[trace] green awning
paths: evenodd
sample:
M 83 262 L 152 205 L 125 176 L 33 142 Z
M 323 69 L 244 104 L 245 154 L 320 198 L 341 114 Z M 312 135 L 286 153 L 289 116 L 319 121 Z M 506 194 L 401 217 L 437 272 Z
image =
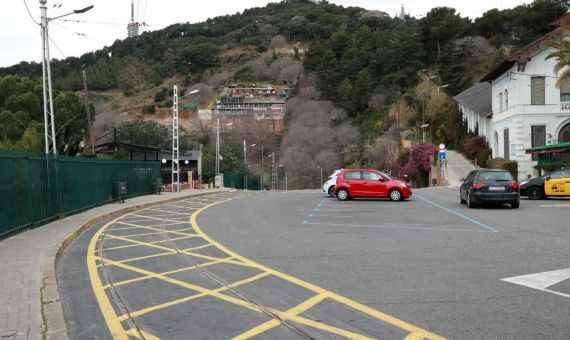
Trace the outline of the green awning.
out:
M 527 149 L 526 148 L 525 153 L 530 154 L 535 154 L 540 153 L 538 154 L 547 153 L 561 153 L 570 152 L 570 142 L 563 142 L 565 143 L 561 143 L 549 145 L 545 145 Z

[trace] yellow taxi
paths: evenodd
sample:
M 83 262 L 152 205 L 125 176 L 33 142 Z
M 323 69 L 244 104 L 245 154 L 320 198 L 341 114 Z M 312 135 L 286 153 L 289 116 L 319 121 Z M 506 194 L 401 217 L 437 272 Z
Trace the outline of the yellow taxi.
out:
M 527 181 L 522 182 L 520 186 L 520 192 L 521 196 L 526 196 L 530 199 L 541 199 L 550 196 L 555 197 L 570 196 L 570 169 L 560 169 L 548 175 L 535 177 Z

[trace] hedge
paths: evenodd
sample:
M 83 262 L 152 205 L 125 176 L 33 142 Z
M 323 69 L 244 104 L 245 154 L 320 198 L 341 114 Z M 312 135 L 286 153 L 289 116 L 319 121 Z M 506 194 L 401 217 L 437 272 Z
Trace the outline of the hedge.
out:
M 487 160 L 486 165 L 487 168 L 494 169 L 499 169 L 508 170 L 513 176 L 516 180 L 518 177 L 518 163 L 519 162 L 515 161 L 506 160 L 502 158 L 494 158 Z

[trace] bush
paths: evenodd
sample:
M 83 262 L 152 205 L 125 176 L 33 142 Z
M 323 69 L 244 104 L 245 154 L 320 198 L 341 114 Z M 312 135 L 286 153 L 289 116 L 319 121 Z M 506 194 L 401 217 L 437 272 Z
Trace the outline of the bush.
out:
M 516 180 L 518 177 L 518 162 L 516 161 L 512 161 L 506 160 L 502 158 L 493 158 L 488 160 L 487 159 L 486 166 L 487 168 L 492 169 L 499 169 L 508 170 L 513 176 Z
M 465 138 L 464 146 L 465 144 L 465 149 L 469 158 L 471 159 L 475 159 L 478 155 L 478 154 L 484 150 L 488 149 L 488 145 L 485 139 L 485 137 L 481 136 L 469 136 Z
M 145 114 L 154 114 L 155 112 L 155 105 L 147 105 L 142 108 L 142 113 Z
M 490 149 L 485 149 L 483 150 L 477 154 L 476 158 L 477 162 L 477 165 L 481 167 L 485 167 L 487 162 L 491 157 L 492 150 Z
M 554 163 L 550 164 L 543 164 L 534 166 L 535 169 L 539 170 L 542 175 L 543 173 L 544 172 L 551 172 L 562 168 L 569 167 L 570 167 L 570 164 L 564 163 Z

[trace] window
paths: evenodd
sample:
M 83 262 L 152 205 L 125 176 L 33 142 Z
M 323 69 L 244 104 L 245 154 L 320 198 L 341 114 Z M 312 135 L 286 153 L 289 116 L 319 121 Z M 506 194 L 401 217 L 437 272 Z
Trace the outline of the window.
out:
M 477 179 L 483 181 L 509 181 L 513 180 L 513 178 L 510 172 L 506 171 L 487 171 L 485 172 L 480 172 Z
M 544 125 L 538 125 L 536 126 L 531 126 L 531 147 L 536 147 L 546 145 L 546 126 Z M 532 154 L 532 160 L 538 160 L 538 154 Z
M 472 181 L 474 180 L 477 173 L 476 171 L 471 171 L 473 172 L 469 173 L 466 179 L 466 181 Z
M 499 110 L 500 112 L 503 111 L 503 95 L 501 91 L 499 94 Z
M 368 172 L 363 172 L 363 179 L 366 180 L 378 181 L 381 177 L 379 174 L 372 172 L 370 172 L 366 171 Z
M 544 105 L 545 103 L 545 77 L 540 76 L 542 77 L 531 77 L 531 105 Z
M 505 89 L 504 93 L 505 101 L 505 109 L 508 109 L 509 107 L 508 93 L 508 89 Z
M 560 101 L 563 102 L 569 102 L 570 100 L 570 79 L 567 79 L 561 84 L 560 89 Z
M 344 179 L 349 180 L 360 180 L 361 178 L 361 173 L 358 171 L 352 171 L 350 172 L 346 172 L 344 176 Z

